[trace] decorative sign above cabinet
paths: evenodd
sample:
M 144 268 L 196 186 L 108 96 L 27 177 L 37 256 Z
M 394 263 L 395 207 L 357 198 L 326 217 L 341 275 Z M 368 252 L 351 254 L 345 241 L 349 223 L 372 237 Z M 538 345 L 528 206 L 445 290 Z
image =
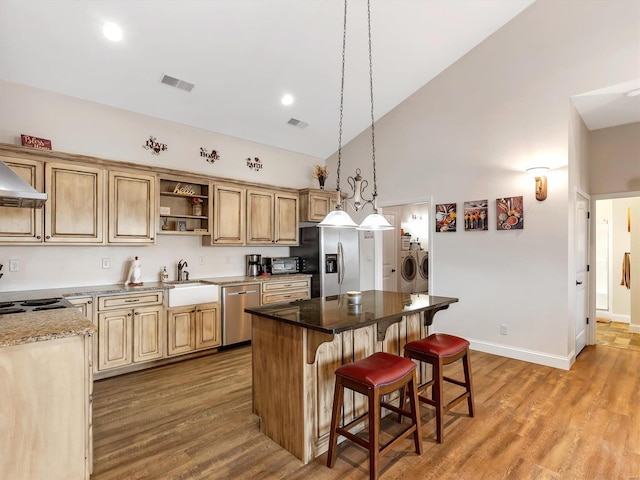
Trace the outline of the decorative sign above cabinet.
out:
M 158 142 L 154 136 L 150 136 L 146 143 L 142 147 L 148 150 L 152 150 L 151 154 L 159 155 L 160 152 L 168 150 L 168 145 Z
M 247 158 L 246 160 L 248 168 L 249 168 L 256 171 L 262 170 L 263 166 L 259 158 L 257 157 L 256 157 L 252 160 L 251 158 Z
M 200 151 L 200 156 L 204 158 L 209 163 L 213 164 L 217 160 L 221 158 L 218 152 L 219 151 L 213 150 L 209 153 L 207 149 L 201 146 Z
M 32 147 L 32 148 L 44 150 L 52 150 L 52 144 L 51 140 L 39 138 L 23 134 L 21 134 L 21 142 L 22 146 Z

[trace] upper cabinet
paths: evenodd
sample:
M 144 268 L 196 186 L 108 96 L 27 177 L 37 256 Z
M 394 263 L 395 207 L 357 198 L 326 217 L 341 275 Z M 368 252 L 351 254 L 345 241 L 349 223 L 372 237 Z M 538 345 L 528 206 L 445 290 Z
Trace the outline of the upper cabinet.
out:
M 278 245 L 296 245 L 298 241 L 298 195 L 269 190 L 248 189 L 247 194 L 247 244 Z
M 161 177 L 159 198 L 160 210 L 159 214 L 160 222 L 158 233 L 180 235 L 205 235 L 210 234 L 209 210 L 210 204 L 209 192 L 211 187 L 208 182 L 203 183 L 201 179 L 197 182 L 185 177 L 179 179 L 174 177 L 170 179 Z
M 305 222 L 321 222 L 327 214 L 336 208 L 337 202 L 337 195 L 335 191 L 330 191 L 315 189 L 304 189 L 300 191 L 300 221 Z
M 43 209 L 34 209 L 7 207 L 0 207 L 0 242 L 40 243 L 43 239 L 42 232 L 43 225 L 42 220 Z M 18 160 L 0 156 L 1 159 L 27 183 L 35 188 L 38 192 L 43 192 L 43 163 L 29 160 Z
M 155 181 L 155 177 L 136 173 L 111 171 L 109 175 L 109 205 L 108 209 L 109 229 L 109 243 L 144 244 L 155 244 Z
M 71 243 L 103 243 L 104 181 L 104 169 L 67 164 L 52 163 L 46 162 L 45 167 L 45 190 L 48 196 L 45 206 L 45 242 L 66 244 Z
M 203 237 L 203 245 L 244 245 L 246 238 L 245 231 L 245 218 L 246 205 L 245 201 L 246 189 L 242 187 L 234 185 L 216 184 L 214 187 L 214 196 L 212 209 L 213 223 L 212 235 L 209 237 Z

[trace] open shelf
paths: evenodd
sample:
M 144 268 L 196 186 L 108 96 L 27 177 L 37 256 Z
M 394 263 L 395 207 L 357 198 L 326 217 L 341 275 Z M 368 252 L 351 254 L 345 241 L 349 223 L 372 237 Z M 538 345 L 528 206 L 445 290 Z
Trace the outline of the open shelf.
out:
M 158 234 L 185 235 L 206 235 L 210 234 L 209 223 L 209 184 L 197 183 L 189 180 L 160 178 L 159 201 L 160 209 Z M 201 206 L 202 215 L 193 215 L 193 198 L 198 198 L 202 200 Z M 176 188 L 183 189 L 191 193 L 175 193 Z M 164 212 L 168 208 L 168 213 Z

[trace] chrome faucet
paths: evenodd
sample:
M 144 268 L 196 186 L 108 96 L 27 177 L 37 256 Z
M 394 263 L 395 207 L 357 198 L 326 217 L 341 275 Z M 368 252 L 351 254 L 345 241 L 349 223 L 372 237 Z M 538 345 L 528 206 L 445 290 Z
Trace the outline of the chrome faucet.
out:
M 184 268 L 188 266 L 188 263 L 182 259 L 178 262 L 178 273 L 177 280 L 182 282 L 183 278 L 183 274 L 186 276 L 185 280 L 189 280 L 189 272 L 187 271 L 183 271 Z

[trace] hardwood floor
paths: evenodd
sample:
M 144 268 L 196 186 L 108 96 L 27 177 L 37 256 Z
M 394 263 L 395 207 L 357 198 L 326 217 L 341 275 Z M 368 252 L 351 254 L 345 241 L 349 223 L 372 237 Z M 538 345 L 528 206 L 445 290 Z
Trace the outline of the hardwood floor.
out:
M 597 344 L 626 349 L 640 351 L 640 334 L 630 333 L 630 327 L 628 323 L 607 321 L 598 319 L 596 326 L 596 335 L 595 339 Z
M 435 443 L 435 420 L 431 409 L 422 406 L 424 454 L 416 456 L 410 438 L 381 458 L 381 478 L 410 480 L 521 479 L 631 480 L 640 478 L 640 352 L 600 346 L 587 346 L 569 372 L 473 351 L 471 358 L 474 379 L 476 418 L 464 416 L 464 405 L 457 407 L 446 419 L 444 444 Z M 259 432 L 258 418 L 251 414 L 251 360 L 249 346 L 193 360 L 96 382 L 94 389 L 94 480 L 127 479 L 368 479 L 368 462 L 366 452 L 350 443 L 339 448 L 335 469 L 326 468 L 326 454 L 305 465 Z M 457 364 L 448 374 L 457 375 Z M 394 427 L 388 418 L 384 425 Z

